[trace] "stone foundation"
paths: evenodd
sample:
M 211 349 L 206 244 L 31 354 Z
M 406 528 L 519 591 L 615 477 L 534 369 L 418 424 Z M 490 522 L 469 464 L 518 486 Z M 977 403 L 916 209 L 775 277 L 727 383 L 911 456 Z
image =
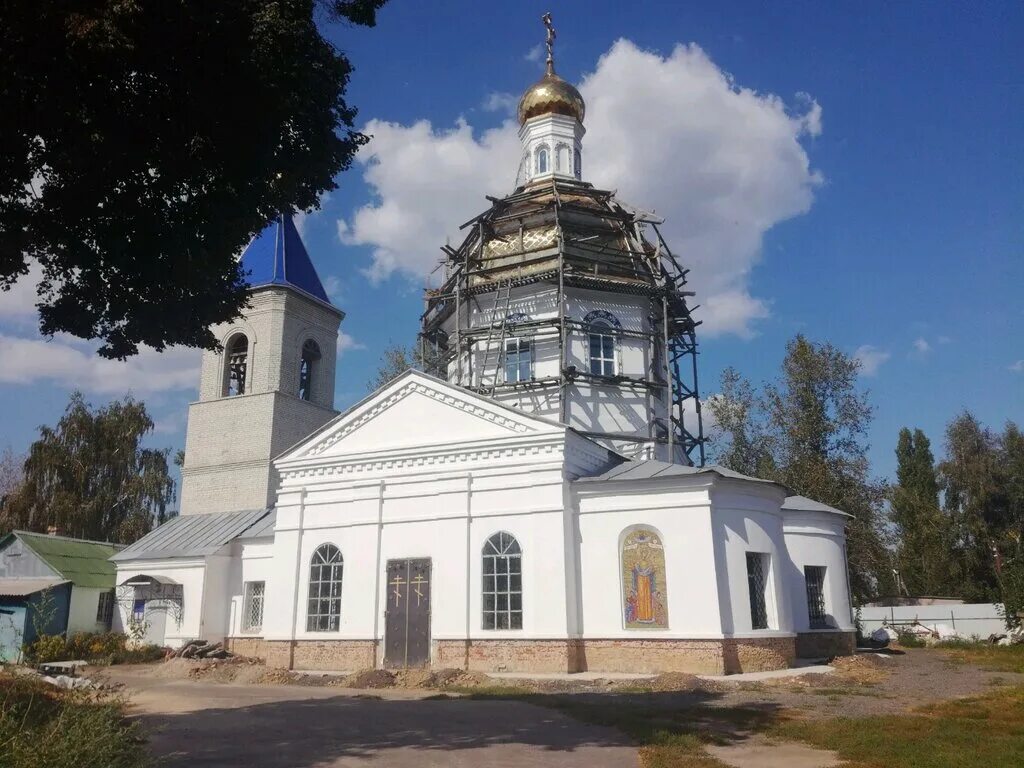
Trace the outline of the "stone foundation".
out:
M 376 667 L 376 643 L 372 640 L 309 640 L 283 641 L 236 637 L 227 639 L 227 648 L 233 652 L 262 659 L 270 667 L 289 669 L 335 671 L 352 671 Z
M 487 640 L 473 639 L 468 641 L 460 640 L 438 640 L 433 643 L 432 665 L 436 668 L 457 668 L 483 672 L 543 672 L 560 673 L 580 671 L 579 640 L 523 640 L 515 639 Z
M 226 637 L 224 641 L 224 647 L 232 653 L 244 656 L 266 660 L 267 651 L 266 646 L 262 637 L 245 636 L 236 636 L 234 637 Z
M 782 669 L 792 666 L 797 651 L 798 637 L 766 637 L 761 638 L 691 639 L 651 638 L 538 640 L 508 639 L 437 640 L 432 643 L 432 667 L 466 669 L 483 672 L 506 672 L 562 673 L 583 671 L 644 673 L 681 672 L 700 674 L 721 674 Z M 278 641 L 249 637 L 232 637 L 225 641 L 232 652 L 263 659 L 270 667 L 332 671 L 351 671 L 378 666 L 377 644 L 372 640 L 316 640 Z M 798 636 L 815 638 L 819 643 L 831 642 L 834 648 L 852 646 L 852 633 L 837 632 Z
M 797 634 L 796 643 L 796 656 L 802 658 L 823 658 L 850 655 L 854 653 L 856 645 L 856 633 L 852 631 L 837 631 L 815 631 Z

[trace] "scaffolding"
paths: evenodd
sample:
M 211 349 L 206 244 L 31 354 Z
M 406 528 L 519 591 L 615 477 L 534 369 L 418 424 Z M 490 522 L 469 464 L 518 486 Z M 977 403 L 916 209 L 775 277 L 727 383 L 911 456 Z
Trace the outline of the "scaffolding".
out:
M 649 444 L 667 445 L 667 455 L 702 467 L 705 462 L 704 436 L 697 376 L 697 325 L 687 301 L 694 293 L 686 289 L 687 274 L 658 230 L 662 220 L 617 201 L 615 194 L 576 180 L 554 179 L 521 187 L 505 198 L 487 197 L 492 206 L 460 227 L 468 233 L 459 248 L 443 245 L 443 277 L 441 287 L 425 290 L 425 311 L 421 318 L 420 357 L 428 371 L 455 384 L 491 396 L 514 390 L 545 390 L 558 393 L 560 421 L 569 423 L 570 389 L 581 384 L 646 392 L 665 404 L 668 418 L 651 418 L 648 434 L 584 432 L 587 436 L 637 444 L 640 449 Z M 652 311 L 643 330 L 617 328 L 613 333 L 622 338 L 642 339 L 651 346 L 644 374 L 603 376 L 569 363 L 568 346 L 576 334 L 586 334 L 591 326 L 567 313 L 567 288 L 648 297 Z M 501 380 L 507 338 L 555 341 L 557 348 L 557 374 L 520 381 Z M 512 293 L 520 287 L 544 284 L 554 290 L 557 315 L 532 320 L 520 313 L 509 314 Z M 472 322 L 471 306 L 482 321 Z

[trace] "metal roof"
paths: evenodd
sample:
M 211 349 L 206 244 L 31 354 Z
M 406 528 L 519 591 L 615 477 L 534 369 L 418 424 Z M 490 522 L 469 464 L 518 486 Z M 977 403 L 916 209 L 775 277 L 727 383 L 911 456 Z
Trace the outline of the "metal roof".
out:
M 66 584 L 67 580 L 47 578 L 0 578 L 0 597 L 25 597 L 55 586 Z
M 273 536 L 276 522 L 276 509 L 271 509 L 269 513 L 265 517 L 254 524 L 248 529 L 238 536 L 239 539 L 246 540 L 262 537 Z
M 618 465 L 600 475 L 578 479 L 576 483 L 616 481 L 631 481 L 712 474 L 725 478 L 741 480 L 763 484 L 778 485 L 772 481 L 748 476 L 717 465 L 710 465 L 703 467 L 696 467 L 655 460 L 628 461 Z
M 177 516 L 110 558 L 116 562 L 177 557 L 197 557 L 212 554 L 262 520 L 270 513 L 269 508 L 226 513 Z
M 800 511 L 822 512 L 841 515 L 847 517 L 854 517 L 851 514 L 804 496 L 795 495 L 787 497 L 782 506 L 782 510 Z
M 291 216 L 279 215 L 258 235 L 252 240 L 243 253 L 241 261 L 249 283 L 253 288 L 268 285 L 280 285 L 293 287 L 325 303 L 331 304 Z
M 114 587 L 115 569 L 109 558 L 120 550 L 122 545 L 17 530 L 10 534 L 20 540 L 42 560 L 65 579 L 71 581 L 75 586 L 105 589 Z

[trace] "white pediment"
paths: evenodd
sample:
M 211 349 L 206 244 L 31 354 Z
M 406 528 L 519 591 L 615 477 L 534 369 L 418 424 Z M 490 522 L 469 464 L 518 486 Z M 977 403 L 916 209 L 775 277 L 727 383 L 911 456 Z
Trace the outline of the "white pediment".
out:
M 556 423 L 534 418 L 416 371 L 409 371 L 379 390 L 284 455 L 278 460 L 356 455 L 388 450 L 453 444 L 556 431 L 563 428 Z

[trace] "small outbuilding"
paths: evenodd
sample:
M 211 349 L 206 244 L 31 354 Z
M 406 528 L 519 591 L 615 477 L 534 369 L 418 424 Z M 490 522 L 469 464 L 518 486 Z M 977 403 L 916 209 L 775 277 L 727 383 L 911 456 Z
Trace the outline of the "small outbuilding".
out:
M 0 539 L 0 660 L 11 661 L 18 659 L 22 645 L 34 641 L 39 634 L 64 634 L 74 632 L 99 632 L 110 630 L 115 599 L 115 565 L 108 559 L 121 549 L 120 545 L 24 531 L 15 531 Z

